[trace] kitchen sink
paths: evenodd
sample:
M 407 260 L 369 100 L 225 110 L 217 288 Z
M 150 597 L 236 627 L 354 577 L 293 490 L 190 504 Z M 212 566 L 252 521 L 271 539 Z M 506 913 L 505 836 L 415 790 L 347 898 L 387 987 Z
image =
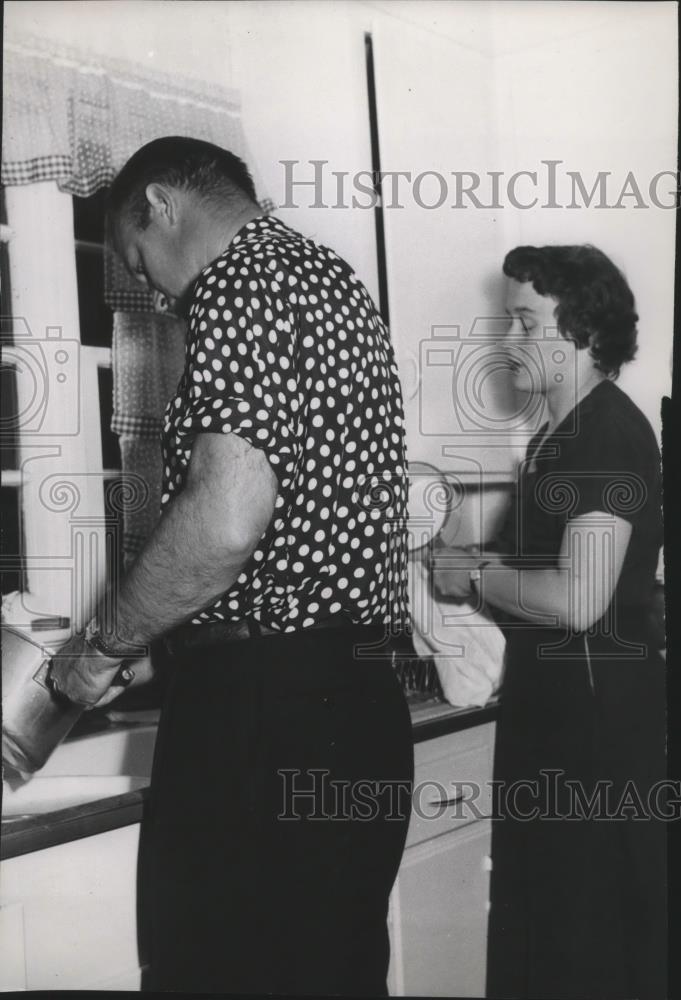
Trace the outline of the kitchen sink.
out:
M 150 778 L 157 728 L 146 713 L 142 722 L 133 712 L 102 723 L 106 728 L 82 733 L 58 746 L 42 769 L 31 776 L 23 776 L 6 768 L 3 783 L 2 819 L 6 821 L 30 815 L 39 815 L 108 798 L 148 786 Z
M 44 777 L 78 775 L 96 776 L 132 775 L 150 778 L 157 728 L 156 724 L 130 721 L 135 713 L 130 713 L 125 719 L 120 719 L 117 724 L 101 730 L 80 735 L 61 744 L 54 752 L 43 768 L 35 775 Z
M 25 782 L 17 784 L 9 781 L 3 781 L 2 821 L 16 819 L 32 815 L 39 815 L 104 799 L 130 792 L 148 785 L 148 777 L 124 775 L 48 776 L 36 775 Z

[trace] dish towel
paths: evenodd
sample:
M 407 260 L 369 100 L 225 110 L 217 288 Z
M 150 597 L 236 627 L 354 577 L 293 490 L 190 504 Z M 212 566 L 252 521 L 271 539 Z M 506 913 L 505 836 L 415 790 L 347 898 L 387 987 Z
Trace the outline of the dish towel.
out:
M 505 637 L 485 607 L 477 608 L 467 602 L 450 602 L 436 599 L 432 593 L 428 570 L 420 558 L 412 558 L 409 565 L 409 588 L 413 625 L 413 643 L 419 656 L 430 657 L 434 660 L 444 695 L 448 702 L 459 707 L 483 706 L 499 687 L 502 677 L 505 646 Z

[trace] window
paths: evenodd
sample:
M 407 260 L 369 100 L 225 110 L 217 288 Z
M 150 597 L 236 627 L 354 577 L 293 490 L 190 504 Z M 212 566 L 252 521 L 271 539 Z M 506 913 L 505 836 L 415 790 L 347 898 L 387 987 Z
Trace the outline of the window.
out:
M 87 619 L 111 570 L 111 538 L 122 535 L 112 523 L 111 491 L 120 478 L 120 455 L 117 438 L 110 431 L 112 396 L 111 349 L 112 317 L 103 296 L 103 262 L 104 192 L 83 200 L 59 192 L 54 182 L 5 189 L 6 211 L 1 220 L 11 231 L 11 244 L 2 246 L 3 292 L 12 320 L 6 321 L 2 330 L 7 350 L 2 376 L 10 391 L 3 395 L 3 430 L 14 421 L 15 434 L 3 433 L 3 507 L 8 513 L 3 559 L 3 593 L 20 587 L 29 594 L 23 603 L 31 615 L 74 615 L 78 627 Z
M 7 355 L 7 349 L 12 343 L 11 314 L 0 317 L 0 338 L 3 354 L 0 370 L 0 427 L 2 427 L 0 465 L 2 473 L 2 486 L 0 490 L 0 515 L 2 519 L 2 570 L 0 574 L 0 590 L 3 594 L 22 589 L 25 584 L 24 564 L 21 555 L 21 538 L 22 530 L 19 460 L 17 442 L 18 403 L 15 366 Z M 2 228 L 2 241 L 0 245 L 0 291 L 3 303 L 3 313 L 11 297 L 8 248 L 10 233 L 7 223 L 4 191 L 0 191 L 0 224 Z
M 99 405 L 99 431 L 101 440 L 104 516 L 112 530 L 111 542 L 106 548 L 106 580 L 112 582 L 114 575 L 113 559 L 122 567 L 123 551 L 123 532 L 122 515 L 115 499 L 121 480 L 121 454 L 118 436 L 111 429 L 113 410 L 113 378 L 111 354 L 113 326 L 113 313 L 105 302 L 104 291 L 105 215 L 107 189 L 103 188 L 88 198 L 73 197 L 74 237 L 80 330 L 80 340 L 84 351 L 90 348 L 99 349 L 92 352 L 96 360 L 97 394 Z
M 4 594 L 23 589 L 25 585 L 25 576 L 20 544 L 21 532 L 21 522 L 20 495 L 18 487 L 3 485 L 0 489 L 0 516 L 2 520 L 2 543 L 3 567 L 0 576 L 2 592 Z
M 73 197 L 74 235 L 80 333 L 80 341 L 84 348 L 96 348 L 97 386 L 100 410 L 100 431 L 102 446 L 104 475 L 109 478 L 121 469 L 121 455 L 117 436 L 110 430 L 113 405 L 113 382 L 110 351 L 112 346 L 113 314 L 104 301 L 104 226 L 106 189 L 101 189 L 89 198 Z

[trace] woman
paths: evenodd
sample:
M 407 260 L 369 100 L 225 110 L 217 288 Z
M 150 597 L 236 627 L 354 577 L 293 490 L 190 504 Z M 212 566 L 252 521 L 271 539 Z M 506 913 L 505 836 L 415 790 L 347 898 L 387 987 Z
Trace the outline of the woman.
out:
M 666 997 L 665 828 L 659 786 L 665 775 L 665 665 L 652 640 L 648 621 L 662 532 L 659 449 L 647 419 L 614 381 L 622 364 L 635 357 L 637 319 L 632 294 L 623 276 L 603 253 L 590 246 L 517 247 L 504 259 L 510 327 L 507 343 L 516 389 L 545 397 L 547 422 L 529 444 L 514 503 L 502 534 L 503 554 L 490 554 L 473 570 L 439 568 L 434 555 L 434 584 L 441 593 L 462 598 L 474 591 L 496 611 L 507 635 L 507 656 L 495 750 L 495 797 L 487 992 L 490 997 Z

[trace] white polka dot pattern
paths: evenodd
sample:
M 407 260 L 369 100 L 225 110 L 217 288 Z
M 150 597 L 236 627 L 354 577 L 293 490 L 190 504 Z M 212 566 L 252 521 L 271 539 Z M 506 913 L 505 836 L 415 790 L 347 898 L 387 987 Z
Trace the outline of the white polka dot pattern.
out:
M 278 479 L 278 492 L 270 524 L 232 589 L 194 619 L 194 623 L 252 618 L 271 628 L 294 632 L 342 612 L 355 623 L 388 623 L 398 628 L 408 624 L 406 521 L 407 485 L 402 403 L 396 365 L 388 334 L 364 286 L 342 259 L 271 217 L 260 217 L 241 229 L 225 253 L 203 270 L 196 284 L 191 308 L 185 372 L 166 411 L 162 437 L 164 468 L 162 508 L 184 487 L 194 436 L 201 432 L 236 433 L 265 453 Z

